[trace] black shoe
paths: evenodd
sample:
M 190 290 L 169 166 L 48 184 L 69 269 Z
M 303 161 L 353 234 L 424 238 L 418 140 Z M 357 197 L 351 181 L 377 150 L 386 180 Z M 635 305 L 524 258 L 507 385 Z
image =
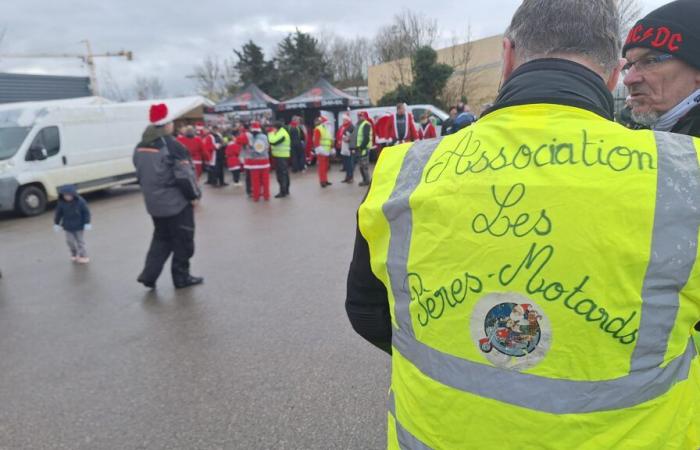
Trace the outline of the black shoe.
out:
M 281 193 L 278 193 L 278 194 L 273 197 L 276 198 L 281 198 L 285 197 L 285 194 Z
M 177 283 L 174 283 L 176 289 L 181 289 L 196 285 L 202 284 L 205 280 L 201 277 L 199 277 L 189 276 L 189 277 L 182 281 Z
M 369 186 L 371 182 L 363 181 L 359 183 L 358 182 L 358 186 L 364 187 L 365 186 Z
M 150 289 L 155 289 L 156 285 L 154 281 L 148 281 L 139 276 L 136 281 L 142 284 L 146 287 Z
M 349 181 L 349 180 L 347 177 L 340 182 L 342 183 L 348 183 Z
M 328 185 L 328 183 L 322 183 L 319 185 L 323 188 L 326 188 Z
M 333 184 L 332 182 L 327 182 L 326 185 L 329 186 Z

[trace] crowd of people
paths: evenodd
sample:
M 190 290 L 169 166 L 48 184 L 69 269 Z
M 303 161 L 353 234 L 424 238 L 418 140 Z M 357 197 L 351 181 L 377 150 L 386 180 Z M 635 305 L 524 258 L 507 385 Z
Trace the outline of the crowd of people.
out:
M 302 117 L 295 115 L 287 123 L 271 120 L 266 116 L 245 121 L 240 119 L 227 126 L 216 125 L 210 126 L 203 123 L 182 126 L 176 133 L 176 140 L 186 148 L 194 165 L 197 178 L 205 177 L 204 183 L 216 187 L 228 186 L 226 173 L 230 172 L 230 178 L 235 187 L 245 185 L 247 195 L 255 201 L 270 200 L 270 171 L 274 170 L 279 188 L 275 198 L 284 198 L 290 195 L 290 172 L 295 173 L 306 171 L 314 162 L 317 168 L 320 187 L 325 188 L 333 184 L 329 178 L 330 162 L 335 159 L 342 161 L 342 169 L 345 175 L 341 183 L 354 183 L 355 174 L 358 170 L 361 177 L 360 186 L 368 186 L 371 180 L 370 169 L 370 154 L 388 146 L 447 135 L 473 123 L 476 119 L 463 103 L 450 108 L 450 117 L 443 123 L 440 133 L 429 113 L 424 113 L 417 123 L 411 114 L 406 112 L 406 104 L 399 103 L 395 114 L 371 118 L 366 111 L 359 111 L 355 124 L 348 112 L 341 113 L 341 122 L 333 133 L 327 118 L 321 115 L 316 118 L 312 127 L 307 127 Z

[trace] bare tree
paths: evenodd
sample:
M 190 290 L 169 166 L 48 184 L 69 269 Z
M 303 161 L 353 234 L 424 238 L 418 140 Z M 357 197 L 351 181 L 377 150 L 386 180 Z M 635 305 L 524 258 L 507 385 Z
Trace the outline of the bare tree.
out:
M 156 76 L 152 76 L 150 77 L 137 77 L 134 85 L 134 89 L 137 99 L 144 100 L 162 98 L 165 96 L 165 89 L 162 80 Z
M 372 47 L 369 40 L 363 37 L 347 38 L 326 33 L 322 37 L 318 36 L 319 41 L 324 43 L 322 47 L 326 59 L 329 63 L 335 81 L 339 87 L 347 87 L 366 83 L 368 68 L 373 63 L 372 52 Z
M 438 26 L 436 20 L 404 8 L 401 13 L 395 15 L 392 23 L 380 29 L 374 40 L 374 45 L 378 61 L 383 63 L 390 62 L 395 64 L 395 77 L 397 82 L 405 85 L 410 83 L 410 76 L 412 68 L 412 60 L 408 65 L 402 60 L 406 58 L 410 60 L 418 48 L 425 46 L 432 46 L 438 37 Z
M 443 94 L 446 103 L 456 103 L 468 97 L 469 90 L 474 87 L 472 85 L 474 81 L 469 67 L 472 59 L 472 44 L 471 25 L 469 22 L 465 31 L 461 36 L 455 33 L 452 38 L 452 44 L 449 50 L 448 58 L 448 64 L 455 69 L 455 70 Z
M 638 0 L 615 0 L 618 8 L 620 19 L 620 29 L 622 42 L 624 42 L 629 32 L 641 15 L 642 11 L 642 8 Z
M 100 80 L 101 92 L 102 96 L 113 101 L 122 102 L 129 100 L 129 96 L 112 74 L 111 69 L 107 66 L 101 67 Z
M 220 60 L 217 56 L 211 55 L 206 56 L 201 64 L 195 68 L 194 73 L 191 77 L 195 79 L 201 94 L 213 100 L 219 100 L 231 93 L 237 88 L 237 74 L 235 70 L 233 60 L 229 59 Z

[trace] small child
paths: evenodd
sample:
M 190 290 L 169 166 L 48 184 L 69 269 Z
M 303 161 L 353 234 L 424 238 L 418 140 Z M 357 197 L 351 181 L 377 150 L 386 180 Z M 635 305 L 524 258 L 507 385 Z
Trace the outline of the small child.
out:
M 78 194 L 75 186 L 71 185 L 67 185 L 59 188 L 59 199 L 56 207 L 54 219 L 54 230 L 57 232 L 63 229 L 66 234 L 66 240 L 71 253 L 71 260 L 82 264 L 86 264 L 90 261 L 87 255 L 86 248 L 83 235 L 85 230 L 91 230 L 91 218 L 90 211 L 85 200 Z

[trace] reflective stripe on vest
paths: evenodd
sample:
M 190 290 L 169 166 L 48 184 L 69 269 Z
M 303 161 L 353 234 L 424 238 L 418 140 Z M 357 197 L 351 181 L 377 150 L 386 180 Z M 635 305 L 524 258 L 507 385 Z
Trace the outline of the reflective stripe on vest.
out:
M 315 127 L 320 133 L 320 146 L 327 150 L 330 150 L 332 146 L 332 140 L 329 132 L 327 128 L 322 124 Z
M 391 195 L 383 207 L 383 212 L 389 223 L 390 239 L 386 266 L 395 302 L 394 308 L 395 320 L 399 328 L 393 330 L 393 346 L 418 369 L 433 380 L 453 388 L 488 398 L 538 411 L 559 414 L 571 414 L 613 410 L 630 407 L 653 399 L 665 393 L 676 383 L 688 378 L 691 362 L 697 353 L 691 337 L 684 353 L 662 368 L 671 330 L 674 325 L 679 305 L 679 293 L 686 284 L 697 253 L 697 239 L 700 222 L 700 172 L 694 143 L 690 137 L 657 132 L 658 161 L 656 203 L 651 256 L 644 281 L 642 296 L 642 315 L 637 343 L 632 357 L 630 374 L 622 377 L 603 381 L 580 381 L 551 378 L 497 368 L 446 354 L 416 340 L 409 309 L 411 297 L 405 283 L 408 276 L 408 261 L 413 232 L 413 219 L 409 199 L 421 182 L 425 166 L 442 140 L 421 141 L 412 145 L 405 156 Z M 517 390 L 505 390 L 503 386 L 518 386 Z
M 397 433 L 397 438 L 402 450 L 431 450 L 431 448 L 422 442 L 405 429 L 397 418 L 396 413 L 395 399 L 393 391 L 391 391 L 389 397 L 388 406 L 389 412 L 394 419 Z

